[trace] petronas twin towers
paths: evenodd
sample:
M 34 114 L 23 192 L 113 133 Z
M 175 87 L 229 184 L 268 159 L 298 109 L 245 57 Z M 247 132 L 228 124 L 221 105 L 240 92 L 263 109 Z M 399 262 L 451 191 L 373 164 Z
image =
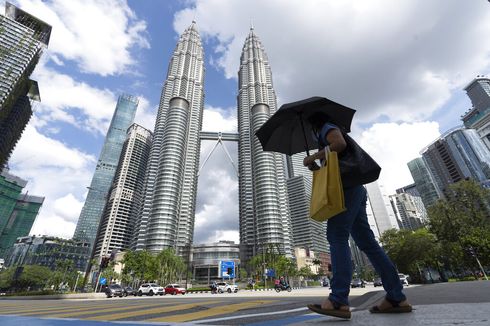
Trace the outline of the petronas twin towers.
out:
M 166 80 L 163 86 L 145 182 L 145 199 L 136 222 L 132 247 L 157 252 L 169 247 L 174 248 L 184 256 L 192 244 L 194 228 L 202 120 L 204 103 L 204 53 L 195 21 L 182 34 L 170 61 Z M 252 27 L 243 47 L 238 78 L 239 217 L 240 221 L 240 240 L 248 258 L 268 246 L 273 245 L 287 255 L 292 253 L 291 225 L 287 197 L 284 162 L 282 155 L 264 151 L 254 133 L 277 109 L 276 98 L 272 83 L 272 75 L 267 56 Z

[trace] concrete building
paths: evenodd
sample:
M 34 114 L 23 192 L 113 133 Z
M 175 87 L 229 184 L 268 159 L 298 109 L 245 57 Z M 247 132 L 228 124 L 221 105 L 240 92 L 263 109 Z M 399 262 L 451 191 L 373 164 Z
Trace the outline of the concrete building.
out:
M 389 199 L 381 190 L 377 182 L 375 182 L 365 185 L 367 191 L 369 204 L 366 209 L 369 211 L 368 215 L 371 214 L 374 218 L 376 225 L 377 230 L 380 236 L 386 231 L 393 228 L 398 229 L 398 225 L 392 208 Z
M 490 178 L 490 152 L 484 144 L 475 130 L 462 127 L 457 127 L 448 131 L 426 147 L 421 153 L 428 170 L 432 176 L 437 188 L 442 192 L 451 184 L 466 179 L 471 179 L 483 184 L 487 183 Z
M 193 240 L 197 183 L 197 176 L 200 154 L 200 134 L 204 103 L 204 54 L 196 23 L 192 22 L 191 26 L 186 29 L 181 36 L 173 53 L 168 69 L 167 78 L 163 87 L 154 132 L 154 137 L 147 169 L 144 204 L 138 218 L 138 227 L 133 248 L 139 249 L 147 249 L 153 252 L 158 252 L 169 247 L 175 248 L 177 253 L 184 257 L 188 257 L 188 252 Z
M 89 242 L 92 248 L 96 239 L 99 225 L 103 212 L 116 171 L 124 143 L 126 139 L 126 132 L 133 122 L 135 116 L 138 103 L 138 98 L 128 95 L 121 95 L 118 100 L 105 140 L 104 144 L 98 159 L 96 167 L 85 202 L 80 214 L 74 234 L 73 238 L 82 241 Z
M 478 76 L 464 88 L 472 103 L 472 108 L 469 110 L 461 117 L 465 127 L 475 129 L 486 146 L 490 149 L 490 79 L 484 76 Z
M 59 261 L 69 260 L 73 262 L 73 266 L 79 271 L 84 271 L 88 260 L 90 256 L 90 250 L 89 243 L 72 240 L 63 239 L 50 236 L 27 236 L 18 238 L 12 249 L 10 254 L 6 262 L 6 266 L 37 265 L 45 266 L 54 270 Z
M 235 265 L 235 275 L 238 275 L 240 263 L 240 249 L 238 244 L 236 244 L 232 241 L 220 241 L 216 243 L 194 245 L 192 249 L 192 267 L 193 283 L 210 284 L 210 282 L 215 281 L 222 280 L 220 272 L 220 263 L 223 261 L 232 261 Z
M 321 265 L 314 264 L 314 261 L 319 260 L 316 256 L 314 251 L 312 251 L 307 248 L 295 247 L 294 250 L 294 255 L 296 259 L 297 268 L 298 270 L 305 266 L 310 268 L 310 269 L 314 274 L 318 274 L 319 268 L 320 270 Z
M 0 258 L 6 258 L 10 249 L 15 243 L 17 238 L 28 235 L 43 203 L 44 197 L 33 196 L 21 193 L 22 189 L 26 186 L 27 181 L 13 175 L 6 170 L 3 170 L 0 175 Z
M 31 100 L 40 100 L 37 82 L 29 79 L 44 49 L 48 46 L 51 30 L 51 26 L 6 1 L 5 6 L 5 15 L 0 15 L 0 170 L 5 166 L 9 157 L 27 124 L 32 114 Z
M 247 250 L 243 253 L 244 259 L 248 259 L 265 249 L 270 244 L 278 246 L 280 251 L 288 256 L 292 256 L 292 236 L 290 215 L 288 205 L 284 159 L 282 154 L 264 151 L 255 133 L 262 125 L 277 110 L 276 95 L 273 87 L 271 67 L 263 46 L 252 27 L 243 45 L 240 61 L 240 66 L 238 74 L 238 89 L 239 175 L 239 188 L 240 244 Z
M 152 133 L 146 129 L 136 124 L 132 124 L 128 130 L 127 135 L 111 189 L 107 203 L 105 207 L 99 228 L 98 235 L 94 251 L 94 256 L 98 261 L 103 256 L 108 256 L 114 251 L 123 251 L 128 249 L 133 235 L 135 221 L 134 220 L 142 203 L 143 195 L 144 178 L 152 139 Z
M 423 214 L 420 210 L 421 198 L 412 195 L 408 193 L 399 193 L 390 196 L 390 201 L 396 216 L 399 227 L 401 229 L 415 230 L 423 227 L 425 220 Z

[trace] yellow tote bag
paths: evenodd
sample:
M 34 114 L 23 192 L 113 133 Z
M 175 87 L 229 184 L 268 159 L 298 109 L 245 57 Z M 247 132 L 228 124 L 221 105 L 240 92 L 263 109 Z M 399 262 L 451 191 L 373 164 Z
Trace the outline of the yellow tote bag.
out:
M 317 221 L 322 222 L 346 210 L 345 206 L 343 189 L 340 174 L 337 152 L 331 152 L 327 146 L 325 165 L 320 168 L 319 170 L 313 171 L 313 180 L 310 207 L 310 217 Z

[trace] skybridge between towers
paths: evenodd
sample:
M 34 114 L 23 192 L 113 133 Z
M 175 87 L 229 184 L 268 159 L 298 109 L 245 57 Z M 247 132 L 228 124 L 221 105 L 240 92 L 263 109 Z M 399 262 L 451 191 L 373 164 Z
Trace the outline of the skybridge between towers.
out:
M 232 158 L 223 142 L 224 141 L 230 141 L 239 142 L 239 134 L 237 133 L 210 132 L 201 131 L 200 134 L 200 140 L 215 140 L 216 142 L 213 148 L 207 156 L 203 163 L 199 169 L 198 176 L 200 175 L 201 171 L 218 145 L 222 146 L 236 173 L 237 177 L 239 176 L 238 170 Z

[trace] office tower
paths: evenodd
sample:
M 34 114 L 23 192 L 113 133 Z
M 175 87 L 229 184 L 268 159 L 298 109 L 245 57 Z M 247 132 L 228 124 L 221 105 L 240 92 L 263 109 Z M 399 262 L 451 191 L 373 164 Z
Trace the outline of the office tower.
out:
M 26 181 L 11 174 L 7 171 L 3 170 L 0 175 L 0 258 L 5 258 L 9 250 L 14 244 L 17 238 L 28 235 L 44 200 L 44 197 L 32 196 L 20 193 L 26 185 Z
M 147 170 L 145 198 L 138 220 L 139 227 L 135 235 L 136 239 L 134 246 L 137 249 L 147 249 L 153 252 L 157 252 L 169 247 L 175 248 L 180 255 L 187 257 L 193 238 L 197 184 L 197 176 L 200 152 L 200 132 L 201 128 L 204 102 L 204 91 L 203 87 L 204 73 L 204 55 L 200 37 L 195 22 L 190 25 L 181 36 L 173 53 L 168 69 L 167 78 L 163 87 L 154 132 L 153 143 L 150 152 L 150 158 Z
M 478 76 L 464 88 L 472 103 L 472 108 L 469 110 L 461 117 L 465 127 L 474 129 L 478 132 L 479 136 L 488 148 L 490 148 L 490 79 L 483 76 Z
M 126 138 L 126 133 L 128 129 L 133 122 L 138 104 L 138 98 L 128 95 L 121 95 L 118 100 L 97 164 L 84 205 L 80 214 L 73 238 L 77 240 L 82 240 L 88 242 L 92 248 L 96 239 L 99 224 L 107 199 L 109 192 L 118 164 L 124 142 Z
M 488 182 L 490 178 L 490 153 L 487 147 L 483 143 L 476 131 L 473 129 L 466 129 L 462 127 L 458 127 L 448 131 L 425 148 L 421 153 L 429 171 L 432 175 L 437 187 L 443 192 L 450 184 L 469 178 L 483 184 Z
M 38 87 L 36 82 L 29 79 L 43 51 L 48 46 L 51 30 L 51 26 L 7 2 L 5 6 L 5 16 L 0 15 L 0 169 L 5 166 L 9 157 L 27 124 L 32 114 L 31 100 L 40 100 Z
M 424 216 L 424 212 L 420 210 L 421 201 L 420 197 L 414 196 L 408 193 L 398 193 L 390 196 L 390 200 L 397 219 L 398 224 L 400 229 L 416 230 L 417 229 L 423 227 L 425 220 Z
M 365 185 L 370 205 L 368 209 L 370 208 L 374 218 L 379 234 L 382 235 L 386 231 L 393 228 L 398 228 L 394 214 L 393 210 L 389 201 L 382 192 L 377 182 L 373 182 Z
M 309 248 L 317 253 L 329 253 L 329 246 L 326 237 L 326 223 L 321 223 L 310 218 L 309 215 L 311 194 L 312 182 L 312 173 L 302 164 L 305 153 L 301 153 L 290 156 L 286 156 L 286 162 L 288 173 L 287 186 L 289 207 L 291 218 L 293 245 L 295 247 Z
M 267 56 L 259 39 L 251 27 L 242 50 L 238 75 L 238 103 L 239 159 L 239 188 L 240 244 L 248 249 L 243 256 L 247 259 L 266 247 L 273 245 L 286 255 L 292 255 L 291 221 L 288 206 L 284 162 L 282 154 L 264 151 L 255 133 L 262 125 L 277 109 L 276 97 L 272 82 L 272 74 Z
M 407 163 L 409 169 L 416 186 L 418 192 L 425 207 L 428 208 L 435 203 L 438 199 L 442 197 L 442 193 L 434 179 L 422 157 L 419 157 Z
M 128 249 L 133 234 L 135 218 L 142 203 L 144 179 L 152 138 L 152 133 L 146 129 L 136 124 L 132 124 L 128 130 L 127 139 L 124 144 L 119 162 L 109 196 L 100 224 L 94 253 L 94 257 L 99 257 L 109 255 L 114 250 L 118 250 L 123 251 Z

